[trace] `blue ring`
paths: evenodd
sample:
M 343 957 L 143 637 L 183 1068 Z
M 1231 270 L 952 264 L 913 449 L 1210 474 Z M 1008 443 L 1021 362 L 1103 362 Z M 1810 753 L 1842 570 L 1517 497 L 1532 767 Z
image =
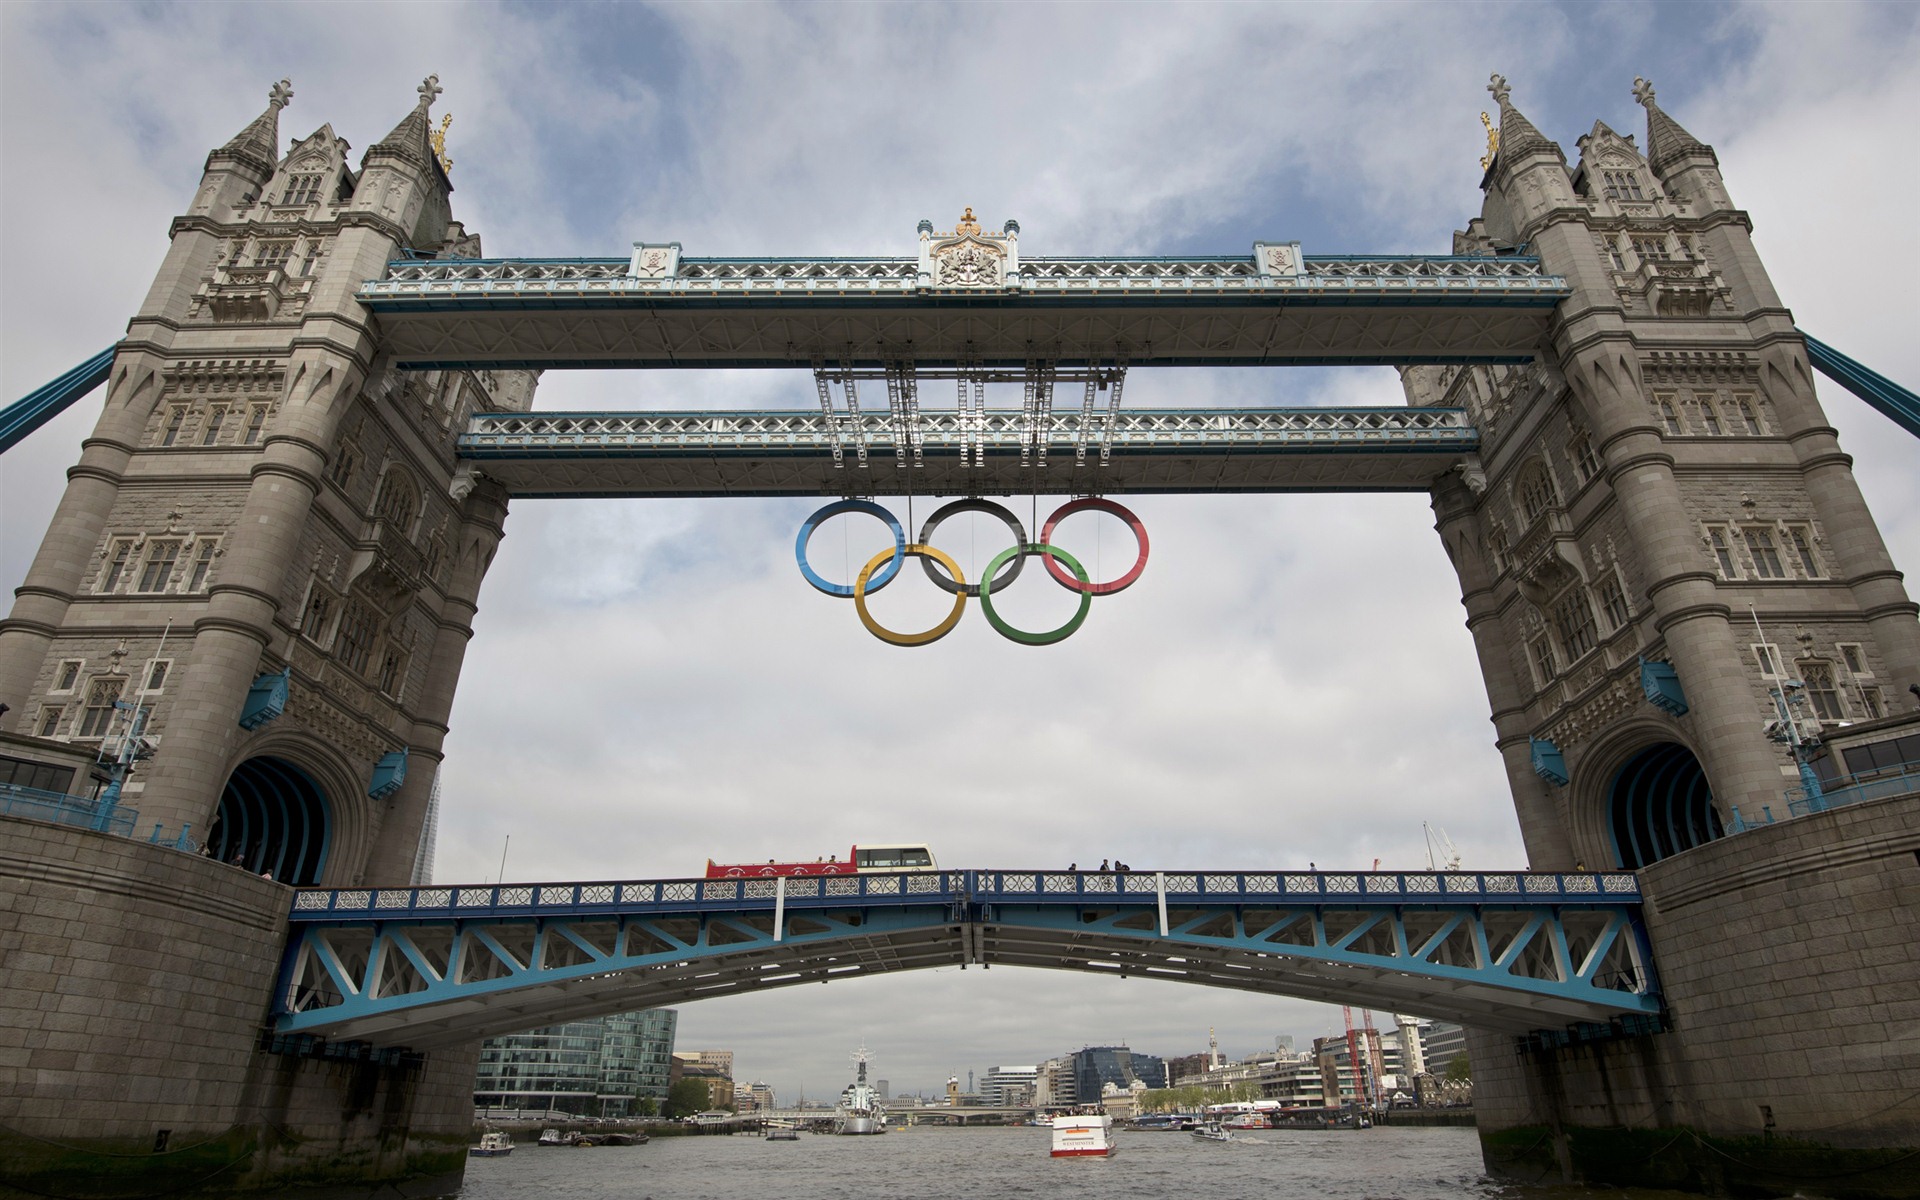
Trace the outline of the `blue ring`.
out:
M 895 544 L 891 560 L 884 568 L 868 580 L 866 589 L 869 594 L 883 587 L 897 575 L 905 559 L 906 538 L 903 526 L 890 511 L 871 501 L 843 500 L 826 505 L 809 516 L 800 528 L 796 541 L 795 554 L 800 571 L 809 584 L 826 595 L 851 599 L 856 590 L 853 584 L 842 585 L 830 583 L 815 572 L 808 563 L 807 552 L 810 540 L 819 525 L 832 516 L 859 511 L 884 520 L 894 534 Z

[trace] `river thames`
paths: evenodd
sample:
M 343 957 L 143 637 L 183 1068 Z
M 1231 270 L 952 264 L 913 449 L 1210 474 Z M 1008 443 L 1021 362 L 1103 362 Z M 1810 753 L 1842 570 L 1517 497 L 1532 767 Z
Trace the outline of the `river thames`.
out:
M 868 1138 L 805 1134 L 796 1142 L 770 1142 L 748 1135 L 661 1138 L 637 1147 L 543 1148 L 521 1142 L 510 1157 L 470 1160 L 460 1200 L 519 1200 L 579 1197 L 649 1200 L 738 1200 L 746 1195 L 789 1200 L 863 1200 L 870 1197 L 952 1200 L 1032 1196 L 1108 1200 L 1161 1200 L 1168 1197 L 1258 1197 L 1262 1200 L 1460 1200 L 1699 1200 L 1680 1193 L 1496 1183 L 1485 1178 L 1473 1129 L 1391 1129 L 1325 1132 L 1274 1130 L 1250 1132 L 1231 1144 L 1204 1143 L 1182 1132 L 1128 1132 L 1119 1134 L 1119 1153 L 1110 1159 L 1051 1159 L 1049 1130 L 1036 1128 L 940 1129 L 920 1127 Z

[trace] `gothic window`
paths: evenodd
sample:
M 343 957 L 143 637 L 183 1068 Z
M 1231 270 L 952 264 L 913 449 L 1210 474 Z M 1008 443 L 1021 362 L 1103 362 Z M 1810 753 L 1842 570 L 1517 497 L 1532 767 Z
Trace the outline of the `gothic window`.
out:
M 187 408 L 184 404 L 171 407 L 160 443 L 162 447 L 172 447 L 176 442 L 182 430 L 187 414 Z
M 185 591 L 189 593 L 196 593 L 202 590 L 206 583 L 217 547 L 217 539 L 203 539 L 197 545 L 188 582 Z
M 349 485 L 358 463 L 358 449 L 352 442 L 341 442 L 329 471 L 330 480 L 343 489 Z
M 1756 575 L 1764 579 L 1785 579 L 1787 575 L 1771 530 L 1765 527 L 1755 526 L 1743 530 L 1743 536 L 1752 559 Z
M 342 611 L 340 626 L 334 649 L 336 659 L 358 675 L 365 672 L 378 632 L 378 622 L 373 610 L 361 600 L 354 598 L 347 601 Z
M 1656 406 L 1662 421 L 1666 434 L 1670 436 L 1683 435 L 1686 431 L 1671 393 L 1656 395 Z
M 1489 530 L 1487 542 L 1488 553 L 1496 574 L 1503 573 L 1507 569 L 1508 539 L 1504 528 L 1496 524 Z
M 133 539 L 116 539 L 112 545 L 105 576 L 99 590 L 103 593 L 113 593 L 125 576 L 134 545 Z
M 126 682 L 124 678 L 97 678 L 91 683 L 82 712 L 77 737 L 84 738 L 100 738 L 105 736 L 112 724 L 116 703 Z
M 156 660 L 150 664 L 144 691 L 152 692 L 162 690 L 170 672 L 171 660 Z
M 71 692 L 76 685 L 79 674 L 83 666 L 82 660 L 65 660 L 60 664 L 53 687 L 49 690 L 56 692 Z
M 1520 504 L 1526 519 L 1529 523 L 1540 518 L 1556 502 L 1551 483 L 1545 471 L 1536 464 L 1521 477 L 1518 486 Z
M 1612 269 L 1623 273 L 1626 269 L 1625 261 L 1618 243 L 1612 239 L 1608 239 L 1606 246 Z
M 1766 677 L 1772 678 L 1780 676 L 1779 668 L 1772 646 L 1761 644 L 1752 647 L 1756 662 L 1761 674 Z
M 242 439 L 244 445 L 257 445 L 260 441 L 268 415 L 268 405 L 255 405 L 250 407 L 247 425 Z
M 1590 437 L 1584 429 L 1574 429 L 1569 441 L 1569 453 L 1582 482 L 1591 479 L 1600 472 L 1600 465 L 1593 449 Z
M 400 688 L 404 681 L 406 657 L 397 650 L 389 649 L 382 655 L 378 675 L 378 687 L 381 692 L 396 699 L 400 699 Z
M 1721 436 L 1724 432 L 1721 424 L 1717 407 L 1711 399 L 1704 397 L 1700 397 L 1697 402 L 1705 430 L 1711 436 Z
M 331 597 L 322 589 L 315 587 L 310 596 L 301 623 L 301 634 L 318 643 L 323 643 L 332 613 L 333 603 Z
M 317 173 L 294 174 L 289 178 L 287 188 L 282 201 L 286 205 L 308 205 L 318 200 L 323 176 Z
M 59 705 L 42 706 L 37 736 L 44 738 L 54 736 L 64 714 L 64 707 Z
M 1861 646 L 1857 644 L 1842 644 L 1838 646 L 1843 662 L 1848 672 L 1856 675 L 1873 673 L 1866 669 Z
M 223 404 L 210 407 L 201 438 L 201 446 L 212 446 L 216 444 L 225 421 L 227 409 Z
M 1606 197 L 1611 200 L 1643 201 L 1644 196 L 1637 172 L 1629 170 L 1606 170 L 1602 172 Z
M 1730 532 L 1725 526 L 1709 526 L 1706 530 L 1707 539 L 1719 574 L 1722 579 L 1733 580 L 1741 578 L 1733 557 L 1730 542 Z
M 1796 665 L 1806 689 L 1806 693 L 1816 715 L 1823 721 L 1836 721 L 1844 719 L 1841 697 L 1836 685 L 1831 663 L 1824 660 L 1803 660 Z
M 1570 664 L 1577 661 L 1596 645 L 1596 630 L 1592 609 L 1584 590 L 1575 587 L 1555 605 L 1554 614 L 1555 622 Z
M 1750 396 L 1736 394 L 1733 398 L 1734 409 L 1745 432 L 1751 436 L 1760 436 L 1764 431 L 1758 419 L 1754 399 Z
M 389 472 L 382 486 L 376 505 L 376 516 L 397 532 L 405 534 L 411 523 L 417 503 L 415 489 L 405 473 L 396 468 Z
M 1875 687 L 1860 686 L 1860 692 L 1863 709 L 1867 718 L 1876 719 L 1886 715 L 1883 706 L 1879 689 Z
M 444 557 L 444 539 L 436 534 L 429 542 L 423 556 L 423 573 L 429 578 L 438 581 L 440 568 Z
M 155 593 L 163 591 L 171 577 L 181 548 L 181 542 L 177 539 L 155 539 L 149 542 L 145 559 L 135 590 L 142 593 Z
M 1660 236 L 1638 236 L 1630 239 L 1636 255 L 1644 262 L 1663 261 L 1669 260 L 1671 256 L 1666 239 Z
M 1611 629 L 1618 630 L 1626 627 L 1630 618 L 1630 611 L 1623 589 L 1617 576 L 1610 575 L 1600 583 L 1598 590 L 1603 610 Z
M 254 266 L 264 268 L 284 267 L 292 253 L 294 243 L 290 240 L 271 240 L 260 243 L 255 255 Z
M 1813 549 L 1811 528 L 1804 525 L 1787 525 L 1785 529 L 1788 544 L 1799 562 L 1807 579 L 1815 579 L 1823 577 L 1820 566 Z
M 1557 671 L 1550 639 L 1543 635 L 1534 639 L 1530 644 L 1530 650 L 1536 671 L 1542 686 L 1552 681 Z

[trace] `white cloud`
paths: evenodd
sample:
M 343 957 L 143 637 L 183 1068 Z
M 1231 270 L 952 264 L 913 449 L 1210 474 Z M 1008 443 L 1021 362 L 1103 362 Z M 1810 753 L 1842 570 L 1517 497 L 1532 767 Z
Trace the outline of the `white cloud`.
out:
M 361 149 L 387 132 L 428 70 L 446 85 L 458 213 L 495 254 L 617 254 L 634 237 L 680 239 L 689 254 L 906 253 L 919 218 L 1019 218 L 1029 254 L 1240 250 L 1259 237 L 1302 236 L 1311 251 L 1437 251 L 1477 208 L 1484 77 L 1505 70 L 1525 112 L 1567 146 L 1598 117 L 1637 133 L 1630 78 L 1653 73 L 1670 112 L 1717 149 L 1781 293 L 1808 330 L 1910 385 L 1920 374 L 1908 278 L 1920 262 L 1907 202 L 1920 183 L 1905 146 L 1920 99 L 1914 20 L 1887 6 L 1741 7 L 1677 37 L 1670 23 L 1697 15 L 1654 6 L 1066 6 L 602 7 L 382 6 L 380 38 L 364 36 L 363 8 L 0 8 L 0 401 L 17 396 L 110 343 L 139 304 L 204 155 L 254 117 L 273 78 L 295 79 L 283 137 L 329 123 Z M 629 877 L 696 872 L 705 858 L 840 853 L 854 840 L 926 837 L 949 865 L 1061 865 L 1118 855 L 1137 865 L 1425 865 L 1421 822 L 1445 825 L 1473 866 L 1518 862 L 1519 842 L 1454 584 L 1423 497 L 1141 498 L 1155 557 L 1140 585 L 1099 602 L 1079 636 L 1034 652 L 995 639 L 975 612 L 936 647 L 896 652 L 866 637 L 848 606 L 807 589 L 790 561 L 801 501 L 518 503 L 487 587 L 452 724 L 441 878 L 490 878 L 511 832 L 510 877 Z M 1324 1005 L 1152 984 L 997 971 L 943 972 L 695 1005 L 682 1010 L 682 1043 L 734 1047 L 743 1075 L 821 1094 L 845 1082 L 844 1050 L 865 1039 L 896 1088 L 937 1087 L 947 1074 L 1117 1039 L 1169 1055 L 1199 1049 L 1208 1024 L 1236 1051 L 1332 1030 Z M 808 381 L 789 373 L 547 375 L 542 408 L 810 406 Z M 1395 379 L 1378 371 L 1135 373 L 1129 404 L 1398 403 Z M 1899 564 L 1920 560 L 1920 456 L 1913 441 L 1835 387 L 1821 392 Z M 0 460 L 0 580 L 21 579 L 94 412 L 89 402 Z M 911 577 L 883 601 L 911 620 Z

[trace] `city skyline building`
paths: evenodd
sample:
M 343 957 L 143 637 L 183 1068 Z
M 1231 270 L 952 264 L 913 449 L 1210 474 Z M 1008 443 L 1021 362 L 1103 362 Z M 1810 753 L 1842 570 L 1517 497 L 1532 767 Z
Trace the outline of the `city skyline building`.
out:
M 670 1061 L 678 1016 L 677 1009 L 655 1009 L 585 1019 L 484 1040 L 473 1086 L 475 1108 L 539 1109 L 588 1116 L 626 1116 L 636 1112 L 642 1099 L 652 1100 L 656 1107 L 666 1101 L 670 1083 Z

